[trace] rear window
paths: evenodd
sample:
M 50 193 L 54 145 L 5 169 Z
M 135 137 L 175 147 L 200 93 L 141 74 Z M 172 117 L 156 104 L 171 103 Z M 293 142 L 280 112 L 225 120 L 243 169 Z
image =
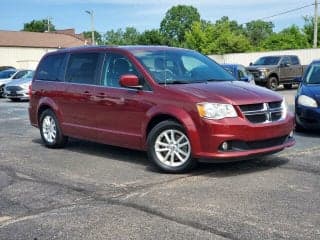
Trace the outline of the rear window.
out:
M 69 60 L 67 69 L 66 74 L 66 81 L 74 83 L 89 84 L 95 84 L 95 76 L 97 72 L 98 63 L 100 54 L 98 53 L 74 53 L 76 54 L 71 54 Z
M 37 80 L 56 81 L 63 81 L 64 65 L 66 54 L 56 54 L 54 55 L 50 55 L 45 57 L 40 63 L 37 71 L 36 78 Z

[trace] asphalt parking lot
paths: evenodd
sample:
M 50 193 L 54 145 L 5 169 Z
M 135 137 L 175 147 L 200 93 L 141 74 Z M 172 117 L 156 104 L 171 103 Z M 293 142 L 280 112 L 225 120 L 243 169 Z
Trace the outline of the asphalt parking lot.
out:
M 5 99 L 0 99 L 0 239 L 13 240 L 74 239 L 245 239 L 251 240 L 266 239 L 320 239 L 320 132 L 297 133 L 295 137 L 297 142 L 294 147 L 277 154 L 245 162 L 217 164 L 202 163 L 199 168 L 188 174 L 176 175 L 159 173 L 148 161 L 145 153 L 72 139 L 65 149 L 54 150 L 45 148 L 42 144 L 38 130 L 30 126 L 27 113 L 28 102 L 13 103 Z M 286 97 L 290 109 L 293 110 L 293 100 L 296 89 L 277 91 Z

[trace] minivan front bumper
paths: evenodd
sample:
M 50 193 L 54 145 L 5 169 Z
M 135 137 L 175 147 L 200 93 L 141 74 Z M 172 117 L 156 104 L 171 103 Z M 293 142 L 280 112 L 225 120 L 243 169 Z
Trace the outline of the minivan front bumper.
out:
M 258 124 L 249 123 L 246 119 L 238 118 L 233 118 L 225 119 L 221 121 L 203 120 L 204 123 L 202 129 L 199 131 L 200 135 L 200 142 L 201 150 L 193 152 L 195 158 L 205 158 L 211 161 L 235 161 L 252 158 L 263 155 L 271 154 L 282 150 L 295 144 L 295 140 L 293 136 L 294 119 L 291 113 L 286 118 L 280 121 L 270 123 Z

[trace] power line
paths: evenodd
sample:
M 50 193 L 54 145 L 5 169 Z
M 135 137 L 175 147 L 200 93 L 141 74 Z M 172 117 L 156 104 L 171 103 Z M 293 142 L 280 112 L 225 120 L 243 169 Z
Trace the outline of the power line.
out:
M 315 5 L 315 3 L 313 3 L 299 7 L 287 10 L 288 11 L 281 12 L 270 16 L 262 17 L 264 18 L 259 18 L 259 20 L 263 20 L 276 17 L 279 16 L 293 12 L 298 11 L 302 9 L 310 7 Z M 244 25 L 248 23 L 250 22 L 246 22 L 245 24 L 244 22 Z
M 275 17 L 289 13 L 300 10 L 305 8 L 310 7 L 315 5 L 315 3 L 313 3 L 311 4 L 306 5 L 296 8 L 292 9 L 282 12 L 280 12 L 280 13 L 265 17 L 261 18 L 260 19 L 262 20 L 271 18 Z

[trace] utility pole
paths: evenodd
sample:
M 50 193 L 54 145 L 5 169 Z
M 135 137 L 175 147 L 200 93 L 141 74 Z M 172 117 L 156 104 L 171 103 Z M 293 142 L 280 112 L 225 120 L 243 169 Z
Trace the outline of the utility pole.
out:
M 314 6 L 315 4 L 314 13 L 314 33 L 313 48 L 317 48 L 317 43 L 318 27 L 318 0 L 315 0 Z
M 50 32 L 50 21 L 52 18 L 51 17 L 47 17 L 47 32 Z
M 85 12 L 90 15 L 91 19 L 91 31 L 92 45 L 95 45 L 95 36 L 94 31 L 95 33 L 94 26 L 94 15 L 93 10 L 90 11 L 86 10 Z

